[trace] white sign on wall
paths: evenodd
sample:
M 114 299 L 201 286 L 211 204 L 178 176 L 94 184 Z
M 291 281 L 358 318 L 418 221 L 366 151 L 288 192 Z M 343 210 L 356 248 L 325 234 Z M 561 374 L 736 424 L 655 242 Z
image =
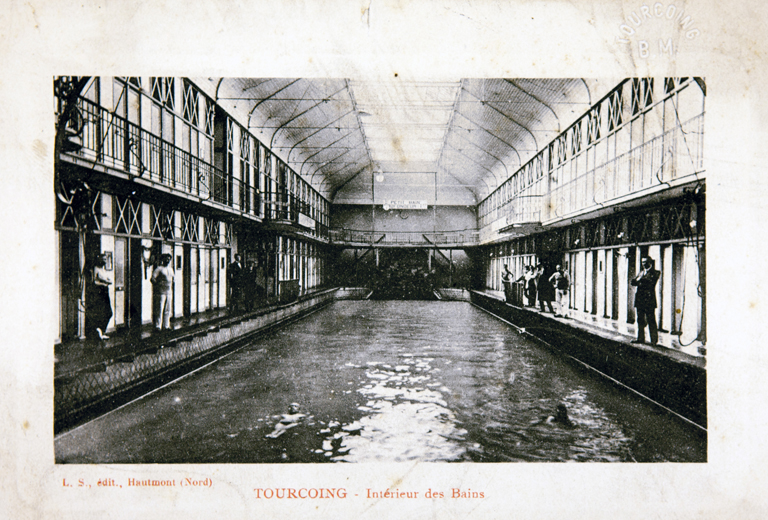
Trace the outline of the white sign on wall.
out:
M 426 200 L 392 200 L 384 203 L 382 207 L 386 210 L 393 209 L 407 209 L 421 210 L 429 208 Z
M 311 218 L 299 212 L 298 217 L 298 222 L 300 226 L 303 226 L 309 228 L 314 229 L 315 225 L 315 221 Z

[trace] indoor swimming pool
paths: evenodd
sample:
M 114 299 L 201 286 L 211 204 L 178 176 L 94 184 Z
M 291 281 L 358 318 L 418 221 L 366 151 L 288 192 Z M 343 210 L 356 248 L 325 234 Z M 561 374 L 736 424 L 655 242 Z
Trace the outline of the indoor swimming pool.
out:
M 706 434 L 642 398 L 601 378 L 469 303 L 442 301 L 337 301 L 286 326 L 258 337 L 246 346 L 160 389 L 54 438 L 57 463 L 117 463 L 438 462 L 548 462 L 571 461 L 616 462 L 706 462 L 707 454 Z M 556 412 L 564 404 L 566 414 Z

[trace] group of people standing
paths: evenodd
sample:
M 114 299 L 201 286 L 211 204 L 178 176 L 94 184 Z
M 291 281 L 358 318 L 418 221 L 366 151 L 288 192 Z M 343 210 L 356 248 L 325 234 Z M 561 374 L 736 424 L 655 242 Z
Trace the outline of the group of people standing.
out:
M 523 284 L 524 294 L 527 301 L 526 306 L 535 307 L 538 300 L 541 312 L 546 312 L 545 305 L 554 316 L 568 318 L 569 296 L 570 281 L 568 275 L 563 269 L 561 265 L 557 265 L 554 273 L 547 277 L 545 275 L 545 269 L 542 264 L 525 266 L 523 275 L 513 281 L 513 276 L 507 265 L 504 265 L 504 271 L 502 275 L 502 282 L 504 286 L 506 301 L 511 301 L 511 291 L 513 282 Z M 557 312 L 553 307 L 553 300 L 557 308 Z
M 233 262 L 229 265 L 228 272 L 228 283 L 230 294 L 229 302 L 232 312 L 246 312 L 252 310 L 256 307 L 259 300 L 263 299 L 265 290 L 261 284 L 261 277 L 256 263 L 252 261 L 249 262 L 247 267 L 243 265 L 241 254 L 236 254 Z
M 111 272 L 107 267 L 107 255 L 101 253 L 94 261 L 92 269 L 87 269 L 88 292 L 86 296 L 87 336 L 101 340 L 105 340 L 109 338 L 105 332 L 113 316 L 113 309 L 109 289 L 113 282 Z M 172 311 L 173 285 L 175 275 L 170 254 L 161 254 L 154 265 L 150 281 L 153 287 L 153 330 L 158 333 L 171 328 L 170 319 Z M 257 298 L 263 291 L 258 282 L 257 269 L 253 262 L 245 269 L 242 264 L 241 255 L 237 254 L 234 262 L 230 264 L 228 274 L 230 290 L 230 304 L 233 311 L 240 312 L 251 310 L 255 305 Z
M 549 311 L 556 317 L 568 318 L 570 280 L 567 272 L 564 271 L 561 265 L 557 265 L 555 272 L 548 277 L 544 276 L 545 268 L 540 264 L 535 267 L 531 265 L 525 266 L 523 275 L 513 281 L 513 276 L 507 265 L 503 265 L 502 281 L 507 302 L 512 300 L 511 295 L 512 283 L 522 283 L 524 287 L 524 294 L 527 300 L 526 306 L 533 307 L 538 299 L 541 312 L 545 312 L 545 304 L 549 307 Z M 634 305 L 636 310 L 637 322 L 637 339 L 632 343 L 645 343 L 645 327 L 649 329 L 651 345 L 656 345 L 658 341 L 658 330 L 655 315 L 657 305 L 656 294 L 656 285 L 660 277 L 660 272 L 655 269 L 655 261 L 649 257 L 642 257 L 641 262 L 642 270 L 630 281 L 630 285 L 636 288 Z M 553 310 L 552 301 L 556 301 L 557 311 Z
M 113 284 L 111 269 L 107 267 L 107 255 L 102 253 L 95 259 L 92 269 L 87 269 L 85 278 L 88 282 L 88 291 L 86 295 L 86 337 L 95 338 L 102 341 L 110 338 L 105 332 L 113 316 L 113 308 L 110 295 L 109 286 Z M 174 272 L 171 262 L 172 258 L 170 254 L 161 254 L 155 266 L 150 280 L 153 286 L 153 322 L 155 333 L 170 328 L 171 307 Z

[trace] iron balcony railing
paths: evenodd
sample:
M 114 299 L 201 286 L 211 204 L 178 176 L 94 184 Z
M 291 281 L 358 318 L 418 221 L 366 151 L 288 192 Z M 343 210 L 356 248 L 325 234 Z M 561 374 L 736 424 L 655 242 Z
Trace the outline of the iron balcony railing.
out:
M 227 206 L 242 213 L 260 216 L 259 211 L 261 206 L 260 195 L 257 188 L 246 184 L 187 151 L 181 149 L 135 124 L 86 99 L 80 98 L 77 103 L 84 122 L 80 155 L 111 167 L 197 197 Z
M 533 194 L 529 194 L 525 193 L 517 196 L 510 200 L 500 207 L 496 213 L 498 216 L 497 220 L 491 223 L 499 227 L 495 231 L 509 225 L 527 223 L 537 223 L 541 222 L 541 208 L 543 195 Z M 533 186 L 533 188 L 538 187 L 538 184 Z M 506 220 L 498 222 L 502 218 Z
M 579 173 L 570 180 L 551 187 L 549 219 L 564 217 L 581 210 L 597 207 L 612 200 L 656 186 L 669 183 L 679 178 L 696 174 L 703 171 L 703 132 L 704 114 L 700 114 L 664 133 L 621 155 L 593 168 Z
M 394 246 L 434 246 L 469 246 L 479 244 L 479 233 L 475 230 L 463 230 L 440 232 L 377 232 L 361 230 L 341 229 L 330 229 L 329 234 L 330 242 L 334 244 L 362 244 Z
M 200 158 L 174 145 L 133 123 L 84 98 L 79 98 L 77 107 L 83 120 L 83 126 L 81 135 L 82 147 L 75 153 L 84 158 L 196 197 L 223 205 L 236 212 L 266 219 L 283 220 L 298 223 L 300 212 L 308 216 L 313 214 L 311 206 L 287 191 L 263 194 L 255 187 L 247 184 Z M 327 227 L 316 220 L 314 232 L 317 236 L 327 237 Z
M 548 222 L 608 204 L 615 200 L 685 177 L 703 175 L 703 111 L 690 118 L 690 109 L 695 106 L 696 98 L 691 86 L 698 82 L 685 79 L 677 86 L 670 87 L 665 83 L 659 99 L 652 102 L 650 95 L 654 83 L 627 78 L 545 147 L 478 205 L 479 225 L 483 232 L 493 234 L 504 217 L 508 223 L 522 223 L 530 219 Z M 644 121 L 650 117 L 649 129 L 670 117 L 669 108 L 674 109 L 674 122 L 668 130 L 618 155 L 615 147 L 637 140 L 637 128 L 644 128 Z M 677 108 L 679 101 L 668 102 L 672 97 L 686 95 L 690 119 L 681 122 Z

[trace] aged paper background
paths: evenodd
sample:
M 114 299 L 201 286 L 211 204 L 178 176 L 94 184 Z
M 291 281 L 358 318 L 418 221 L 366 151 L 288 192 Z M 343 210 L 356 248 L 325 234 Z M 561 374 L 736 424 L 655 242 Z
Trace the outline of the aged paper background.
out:
M 2 159 L 0 315 L 0 518 L 38 518 L 274 518 L 768 518 L 766 420 L 765 274 L 763 259 L 768 143 L 765 89 L 768 7 L 758 0 L 734 2 L 663 0 L 661 7 L 675 6 L 691 17 L 694 34 L 662 19 L 644 23 L 629 37 L 619 27 L 648 3 L 642 0 L 569 2 L 381 0 L 275 1 L 216 0 L 100 1 L 7 0 L 0 11 L 0 100 L 0 155 Z M 52 390 L 56 305 L 52 152 L 54 129 L 52 83 L 53 75 L 94 75 L 388 77 L 396 73 L 406 79 L 454 79 L 464 77 L 568 77 L 703 76 L 707 81 L 705 153 L 708 182 L 708 281 L 709 463 L 702 464 L 496 464 L 55 466 L 53 462 Z M 177 478 L 197 476 L 214 478 L 214 488 L 194 492 L 177 489 L 67 489 L 61 482 L 119 476 Z M 389 487 L 414 490 L 466 488 L 485 492 L 483 500 L 363 500 L 365 488 L 384 489 Z M 251 491 L 256 487 L 343 487 L 362 496 L 340 500 L 258 500 Z M 675 54 L 659 55 L 657 40 L 673 39 Z M 649 43 L 649 54 L 643 57 L 641 40 Z

